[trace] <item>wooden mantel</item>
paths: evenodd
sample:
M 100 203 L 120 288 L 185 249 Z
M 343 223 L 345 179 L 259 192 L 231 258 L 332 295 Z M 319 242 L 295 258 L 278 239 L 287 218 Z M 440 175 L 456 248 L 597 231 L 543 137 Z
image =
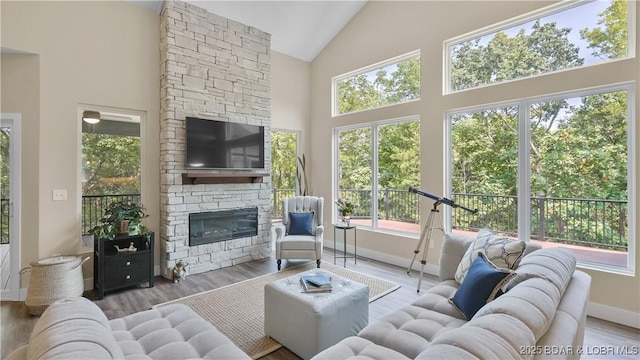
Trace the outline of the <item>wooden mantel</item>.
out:
M 255 172 L 211 173 L 189 172 L 182 174 L 182 184 L 188 184 L 192 185 L 199 184 L 213 184 L 236 183 L 262 183 L 264 177 L 270 176 L 270 173 Z

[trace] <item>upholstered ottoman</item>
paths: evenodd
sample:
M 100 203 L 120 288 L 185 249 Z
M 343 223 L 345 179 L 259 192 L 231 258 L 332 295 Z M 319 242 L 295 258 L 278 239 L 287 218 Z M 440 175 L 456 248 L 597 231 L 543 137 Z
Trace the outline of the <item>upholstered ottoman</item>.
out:
M 324 274 L 331 279 L 333 288 L 331 292 L 315 293 L 303 293 L 299 274 L 294 275 L 265 285 L 265 334 L 277 341 L 305 360 L 347 337 L 355 335 L 368 324 L 369 289 L 366 285 L 344 278 L 321 269 L 307 271 L 301 274 Z

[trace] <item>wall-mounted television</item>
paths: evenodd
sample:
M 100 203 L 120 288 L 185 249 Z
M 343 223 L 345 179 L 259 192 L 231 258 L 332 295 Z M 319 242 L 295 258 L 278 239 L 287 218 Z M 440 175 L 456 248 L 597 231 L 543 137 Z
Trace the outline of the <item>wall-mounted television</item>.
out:
M 186 122 L 186 169 L 264 169 L 264 127 L 260 126 L 221 121 L 187 117 Z

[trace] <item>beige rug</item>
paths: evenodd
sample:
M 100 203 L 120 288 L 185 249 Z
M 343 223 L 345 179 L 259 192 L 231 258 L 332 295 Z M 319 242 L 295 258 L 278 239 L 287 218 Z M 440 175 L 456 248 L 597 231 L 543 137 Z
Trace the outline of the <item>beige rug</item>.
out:
M 264 335 L 264 287 L 267 283 L 315 268 L 315 262 L 302 265 L 290 268 L 216 289 L 189 296 L 154 306 L 157 307 L 175 303 L 182 303 L 188 305 L 201 316 L 209 321 L 254 360 L 276 350 L 283 345 Z M 370 294 L 370 302 L 383 296 L 401 287 L 394 283 L 323 262 L 320 268 L 340 276 L 368 285 Z

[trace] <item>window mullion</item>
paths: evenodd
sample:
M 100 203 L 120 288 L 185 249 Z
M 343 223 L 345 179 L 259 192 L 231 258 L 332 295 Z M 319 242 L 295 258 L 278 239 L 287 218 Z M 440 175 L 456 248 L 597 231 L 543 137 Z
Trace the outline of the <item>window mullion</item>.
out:
M 371 172 L 372 180 L 372 199 L 371 203 L 372 225 L 373 229 L 377 229 L 378 225 L 378 183 L 378 138 L 379 140 L 378 131 L 378 126 L 379 125 L 375 124 L 371 126 L 372 132 L 372 174 Z
M 528 101 L 523 101 L 518 104 L 518 200 L 518 239 L 530 240 L 531 224 L 531 206 L 530 167 L 530 138 L 531 134 L 530 129 L 530 115 L 529 108 L 531 105 Z

